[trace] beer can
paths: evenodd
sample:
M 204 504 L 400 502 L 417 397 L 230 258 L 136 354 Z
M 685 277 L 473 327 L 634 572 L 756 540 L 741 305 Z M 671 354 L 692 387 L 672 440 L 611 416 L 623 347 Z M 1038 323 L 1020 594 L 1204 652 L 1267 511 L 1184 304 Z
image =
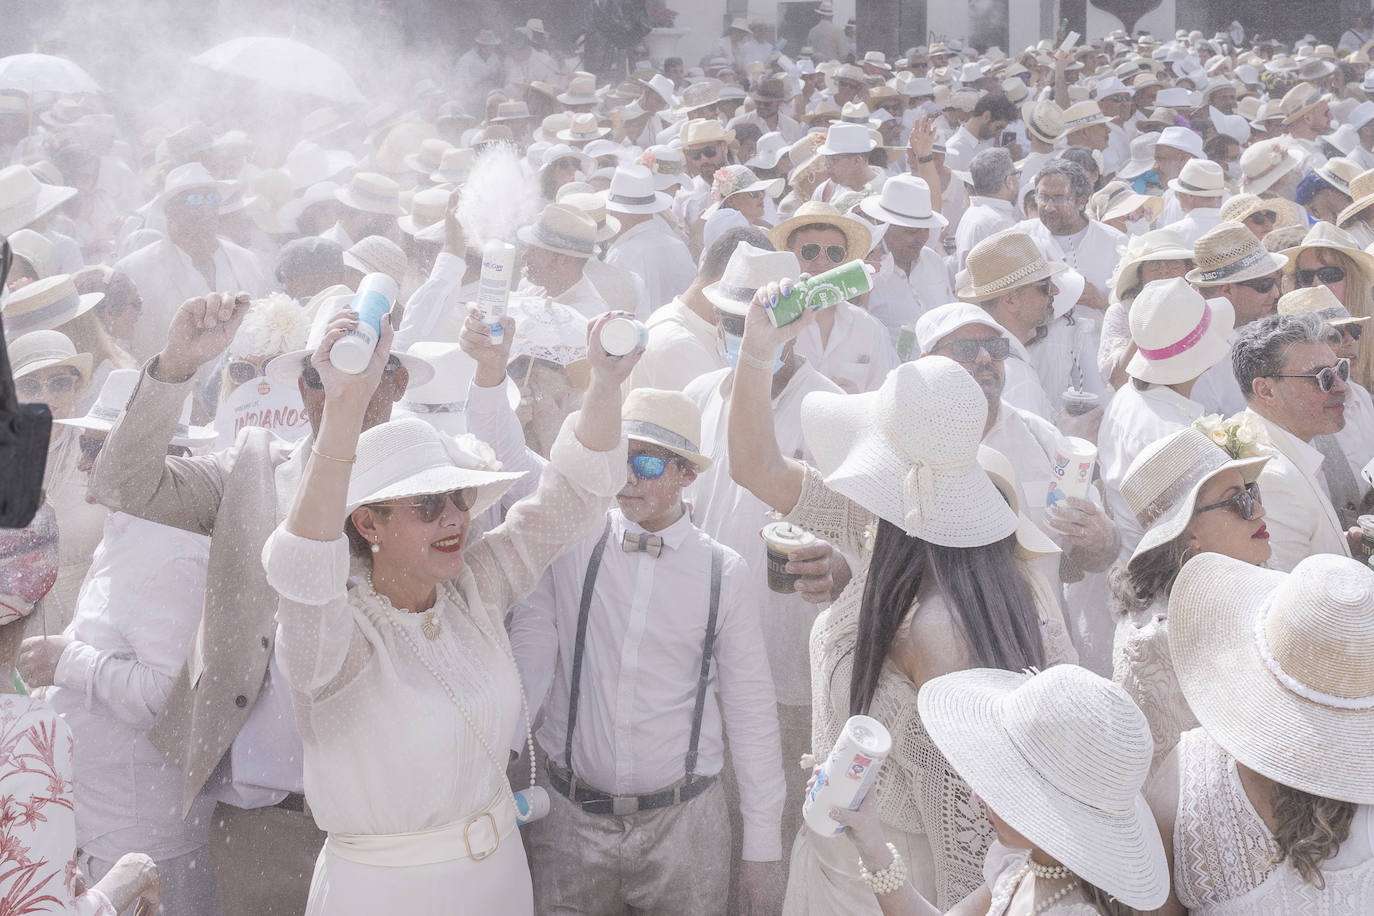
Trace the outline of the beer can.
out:
M 792 550 L 815 543 L 816 539 L 814 535 L 802 528 L 785 522 L 773 522 L 765 526 L 759 531 L 767 546 L 767 583 L 770 590 L 783 594 L 792 594 L 794 590 L 794 583 L 800 577 L 785 570 Z
M 867 293 L 873 288 L 870 270 L 863 260 L 856 259 L 811 277 L 796 281 L 791 291 L 767 312 L 774 326 L 781 327 L 799 318 L 810 307 L 829 307 Z
M 809 829 L 823 836 L 838 836 L 844 828 L 830 817 L 829 812 L 832 808 L 856 809 L 873 785 L 882 762 L 891 750 L 892 738 L 882 723 L 868 716 L 857 715 L 849 718 L 807 795 L 803 804 L 803 819 Z

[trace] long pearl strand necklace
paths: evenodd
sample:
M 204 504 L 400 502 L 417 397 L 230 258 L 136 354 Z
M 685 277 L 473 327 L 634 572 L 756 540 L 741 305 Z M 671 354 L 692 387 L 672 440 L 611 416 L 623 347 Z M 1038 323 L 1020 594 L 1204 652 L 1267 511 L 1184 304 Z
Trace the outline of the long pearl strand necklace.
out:
M 1046 866 L 1035 862 L 1028 856 L 1027 860 L 1015 877 L 992 900 L 988 913 L 1000 916 L 1005 913 L 1016 891 L 1027 874 L 1034 874 L 1037 878 L 1048 879 L 1062 879 L 1072 876 L 1072 871 L 1064 866 Z M 1040 904 L 1032 909 L 1030 916 L 1037 916 L 1046 912 L 1067 895 L 1077 889 L 1081 883 L 1081 879 L 1075 878 Z
M 394 630 L 408 646 L 424 667 L 439 684 L 457 709 L 502 778 L 506 776 L 506 766 L 502 760 L 491 748 L 477 724 L 450 684 L 421 652 L 408 632 L 392 615 L 386 615 Z M 460 602 L 465 614 L 482 634 L 503 648 L 508 661 L 516 671 L 517 684 L 520 691 L 521 706 L 526 722 L 526 745 L 529 758 L 530 786 L 536 785 L 536 760 L 527 700 L 519 670 L 508 642 L 504 643 L 493 635 L 474 615 L 467 613 L 466 602 Z M 375 591 L 370 570 L 366 576 L 368 588 L 376 598 L 394 611 L 390 601 Z M 447 589 L 453 587 L 444 582 L 439 589 Z M 425 630 L 426 636 L 432 639 L 429 632 Z

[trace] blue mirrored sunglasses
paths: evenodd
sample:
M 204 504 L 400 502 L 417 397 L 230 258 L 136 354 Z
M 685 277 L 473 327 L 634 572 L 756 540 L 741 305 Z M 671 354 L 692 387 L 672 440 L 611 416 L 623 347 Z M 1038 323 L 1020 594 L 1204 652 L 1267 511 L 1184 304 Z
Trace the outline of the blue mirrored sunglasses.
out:
M 216 191 L 210 191 L 208 192 L 199 192 L 187 194 L 182 201 L 183 205 L 192 208 L 207 207 L 218 207 L 221 203 L 221 195 Z
M 663 475 L 668 464 L 680 462 L 678 458 L 666 458 L 654 455 L 641 454 L 631 456 L 629 460 L 630 467 L 637 478 L 648 480 L 657 479 Z

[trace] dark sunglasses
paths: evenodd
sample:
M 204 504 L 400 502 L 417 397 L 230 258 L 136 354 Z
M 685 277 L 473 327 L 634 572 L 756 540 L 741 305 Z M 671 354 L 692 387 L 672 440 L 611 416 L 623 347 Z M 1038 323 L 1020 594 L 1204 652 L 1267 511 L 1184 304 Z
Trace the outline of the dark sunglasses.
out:
M 1350 367 L 1350 359 L 1341 357 L 1334 366 L 1323 368 L 1314 373 L 1300 374 L 1276 374 L 1269 377 L 1276 378 L 1306 378 L 1315 379 L 1319 388 L 1324 394 L 1331 391 L 1338 377 L 1343 383 L 1349 379 Z
M 1250 223 L 1258 224 L 1265 223 L 1274 223 L 1277 219 L 1277 213 L 1273 210 L 1264 210 L 1253 213 L 1245 218 L 1245 222 Z
M 302 378 L 306 387 L 313 390 L 323 390 L 323 382 L 318 372 L 314 367 L 307 364 L 303 370 Z M 384 371 L 384 375 L 392 375 L 400 366 L 399 360 L 394 356 L 390 356 Z
M 227 366 L 227 370 L 230 380 L 237 385 L 244 384 L 261 374 L 260 365 L 250 360 L 236 359 L 230 361 Z M 312 367 L 309 371 L 315 371 Z
M 88 459 L 94 460 L 100 453 L 106 440 L 106 436 L 91 436 L 82 434 L 79 438 L 78 443 L 83 456 Z
M 1299 269 L 1295 272 L 1296 283 L 1300 287 L 1310 287 L 1315 282 L 1325 285 L 1337 283 L 1345 279 L 1346 275 L 1345 271 L 1339 266 L 1325 266 L 1315 270 Z
M 676 463 L 681 465 L 683 460 L 679 458 L 666 458 L 656 455 L 641 454 L 629 456 L 629 464 L 634 475 L 639 479 L 652 480 L 660 478 L 665 472 L 669 463 Z
M 1245 485 L 1243 489 L 1232 497 L 1222 501 L 1195 509 L 1194 515 L 1213 510 L 1220 509 L 1234 508 L 1243 520 L 1254 520 L 1258 509 L 1262 504 L 1259 488 L 1257 482 L 1252 482 Z
M 717 146 L 709 146 L 687 151 L 687 157 L 695 161 L 705 158 L 715 159 L 720 152 Z
M 44 383 L 34 376 L 24 376 L 15 380 L 15 391 L 22 398 L 35 398 L 41 395 L 45 390 L 49 396 L 55 396 L 69 394 L 76 389 L 78 376 L 72 373 L 66 373 L 50 377 Z
M 819 257 L 822 251 L 822 246 L 816 243 L 808 243 L 802 245 L 799 250 L 800 260 L 805 261 L 814 261 Z M 837 245 L 824 246 L 825 254 L 831 263 L 838 264 L 845 260 L 847 253 L 846 247 Z
M 424 523 L 431 523 L 439 518 L 449 501 L 462 512 L 470 511 L 475 502 L 477 490 L 474 486 L 443 493 L 424 494 L 409 502 L 381 503 L 375 505 L 390 507 L 406 507 L 414 509 L 419 520 Z
M 1363 329 L 1362 325 L 1358 323 L 1351 323 L 1338 326 L 1338 330 L 1342 333 L 1349 336 L 1354 341 L 1359 341 L 1361 337 Z
M 1268 294 L 1273 290 L 1278 282 L 1278 278 L 1270 276 L 1262 278 L 1242 281 L 1236 281 L 1238 285 L 1244 286 L 1251 289 L 1260 294 Z
M 1008 357 L 1010 349 L 1010 342 L 1008 338 L 1001 337 L 977 339 L 963 339 L 950 342 L 947 346 L 951 356 L 956 361 L 962 363 L 972 363 L 976 361 L 980 351 L 986 351 L 991 361 L 1002 361 Z

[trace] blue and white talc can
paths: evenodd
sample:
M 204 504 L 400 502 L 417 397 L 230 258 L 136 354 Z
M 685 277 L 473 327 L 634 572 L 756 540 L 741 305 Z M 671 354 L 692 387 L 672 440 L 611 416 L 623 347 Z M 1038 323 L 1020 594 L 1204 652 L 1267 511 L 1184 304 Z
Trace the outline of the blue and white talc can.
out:
M 647 327 L 642 323 L 634 319 L 625 317 L 614 317 L 603 324 L 599 333 L 599 340 L 604 351 L 613 356 L 626 356 L 647 344 Z
M 514 245 L 498 240 L 491 240 L 484 245 L 479 279 L 477 303 L 489 325 L 492 343 L 502 342 L 504 332 L 500 320 L 505 316 L 516 265 L 516 249 Z
M 551 802 L 547 791 L 541 786 L 535 785 L 513 793 L 517 824 L 521 826 L 544 817 L 549 813 Z
M 891 750 L 892 738 L 882 723 L 868 716 L 855 715 L 846 722 L 831 752 L 816 778 L 803 803 L 803 820 L 809 829 L 823 836 L 837 836 L 845 829 L 828 814 L 832 808 L 856 809 L 873 785 L 880 766 Z

